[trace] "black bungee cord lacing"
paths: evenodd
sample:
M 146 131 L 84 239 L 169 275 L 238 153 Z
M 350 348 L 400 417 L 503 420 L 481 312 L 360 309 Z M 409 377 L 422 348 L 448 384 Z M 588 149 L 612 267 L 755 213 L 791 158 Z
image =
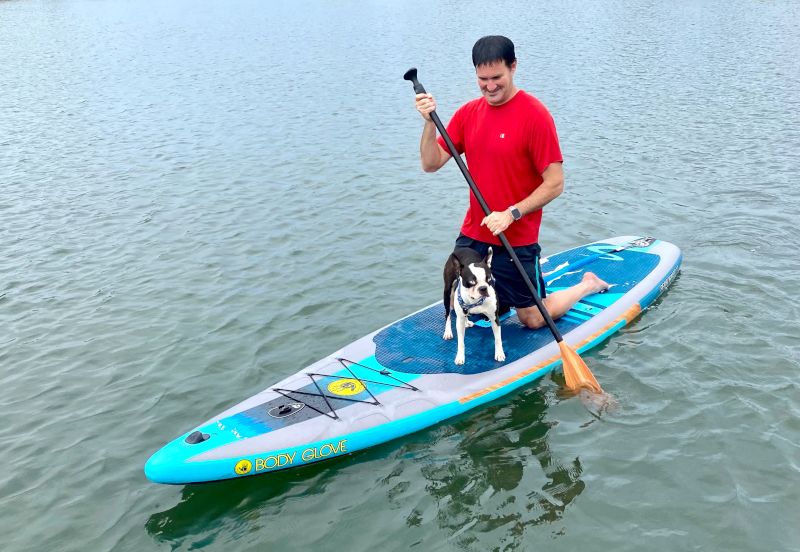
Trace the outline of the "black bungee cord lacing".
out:
M 418 388 L 393 376 L 389 370 L 385 369 L 380 370 L 340 357 L 335 358 L 349 373 L 352 377 L 347 379 L 354 379 L 361 383 L 372 400 L 329 395 L 324 392 L 315 378 L 343 379 L 342 376 L 310 372 L 306 373 L 312 381 L 318 392 L 316 393 L 305 391 L 274 388 L 272 390 L 294 401 L 302 403 L 313 410 L 332 419 L 340 419 L 329 399 L 351 402 L 370 404 L 376 406 L 382 405 L 369 388 L 368 383 L 412 391 L 419 391 Z M 357 376 L 350 367 L 354 365 L 381 375 L 398 383 L 396 384 L 362 378 Z M 299 398 L 292 396 L 292 394 L 296 395 L 320 397 L 324 400 L 330 412 L 325 412 Z

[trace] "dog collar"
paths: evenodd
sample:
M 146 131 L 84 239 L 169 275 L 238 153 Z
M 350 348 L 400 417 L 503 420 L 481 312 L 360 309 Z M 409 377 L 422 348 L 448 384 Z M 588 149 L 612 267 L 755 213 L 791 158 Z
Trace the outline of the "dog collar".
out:
M 469 310 L 475 307 L 477 307 L 483 304 L 487 297 L 483 296 L 476 302 L 471 304 L 465 303 L 460 292 L 461 290 L 461 281 L 459 278 L 456 293 L 459 305 L 463 311 L 465 315 L 469 314 Z

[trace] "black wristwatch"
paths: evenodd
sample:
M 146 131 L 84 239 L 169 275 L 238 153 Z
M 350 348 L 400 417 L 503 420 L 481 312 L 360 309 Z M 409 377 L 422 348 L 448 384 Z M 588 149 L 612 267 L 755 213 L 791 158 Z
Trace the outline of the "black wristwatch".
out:
M 513 206 L 510 206 L 508 210 L 509 210 L 512 216 L 514 221 L 518 221 L 522 218 L 522 214 L 521 213 L 517 207 L 512 205 Z

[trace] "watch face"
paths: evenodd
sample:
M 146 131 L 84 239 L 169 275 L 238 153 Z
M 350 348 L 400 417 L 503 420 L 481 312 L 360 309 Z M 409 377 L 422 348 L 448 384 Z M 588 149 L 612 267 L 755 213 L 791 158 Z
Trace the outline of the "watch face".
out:
M 521 218 L 521 214 L 519 210 L 516 208 L 512 208 L 511 213 L 514 220 L 518 220 Z

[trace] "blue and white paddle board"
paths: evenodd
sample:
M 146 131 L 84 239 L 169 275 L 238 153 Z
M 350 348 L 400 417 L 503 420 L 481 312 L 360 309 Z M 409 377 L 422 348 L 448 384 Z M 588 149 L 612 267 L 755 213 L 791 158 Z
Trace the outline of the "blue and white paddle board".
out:
M 514 315 L 501 322 L 506 361 L 495 362 L 492 330 L 479 324 L 465 332 L 466 364 L 455 365 L 456 341 L 442 339 L 444 316 L 441 301 L 367 335 L 186 432 L 153 454 L 144 467 L 146 476 L 156 483 L 181 484 L 236 478 L 292 468 L 358 451 L 427 427 L 470 410 L 541 378 L 561 364 L 559 349 L 548 329 L 530 330 L 522 326 Z M 624 236 L 604 240 L 542 258 L 541 265 L 549 293 L 577 284 L 586 270 L 593 272 L 612 286 L 607 292 L 587 296 L 555 323 L 568 344 L 579 353 L 596 346 L 637 317 L 669 286 L 679 271 L 682 255 L 677 246 L 658 240 Z

